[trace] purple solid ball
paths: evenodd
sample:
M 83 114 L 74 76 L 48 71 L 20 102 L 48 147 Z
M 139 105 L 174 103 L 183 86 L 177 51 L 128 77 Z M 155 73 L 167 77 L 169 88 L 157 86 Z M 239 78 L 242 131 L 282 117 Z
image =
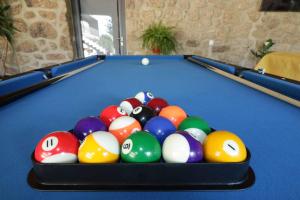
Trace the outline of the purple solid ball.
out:
M 191 136 L 188 132 L 179 130 L 175 132 L 179 134 L 180 134 L 185 137 L 185 138 L 188 142 L 190 147 L 190 151 L 188 161 L 186 162 L 191 163 L 199 162 L 203 160 L 203 151 L 202 144 Z
M 94 132 L 99 131 L 107 131 L 107 128 L 103 122 L 97 117 L 87 117 L 78 121 L 73 130 L 74 135 L 81 141 L 83 141 L 86 136 Z

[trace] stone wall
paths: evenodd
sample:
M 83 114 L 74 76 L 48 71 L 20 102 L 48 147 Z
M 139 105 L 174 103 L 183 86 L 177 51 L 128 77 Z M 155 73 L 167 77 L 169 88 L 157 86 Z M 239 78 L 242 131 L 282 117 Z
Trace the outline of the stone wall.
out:
M 153 22 L 161 21 L 169 25 L 176 27 L 176 35 L 181 46 L 178 50 L 177 54 L 196 54 L 221 60 L 246 67 L 253 67 L 257 61 L 250 53 L 250 49 L 254 49 L 267 39 L 272 38 L 276 44 L 273 49 L 277 51 L 300 51 L 300 12 L 296 13 L 286 12 L 258 12 L 261 0 L 156 0 L 125 0 L 126 8 L 126 33 L 128 54 L 140 54 L 151 53 L 141 49 L 141 41 L 139 38 L 144 30 Z M 15 25 L 20 31 L 15 36 L 15 55 L 9 50 L 7 62 L 7 74 L 14 74 L 67 61 L 73 59 L 73 49 L 71 43 L 67 17 L 66 19 L 67 8 L 65 0 L 9 0 L 12 7 L 12 13 L 15 20 Z M 3 57 L 4 41 L 0 39 L 0 57 Z M 4 74 L 3 73 L 2 61 L 0 64 L 0 75 Z M 209 40 L 214 40 L 214 45 L 209 47 Z
M 221 60 L 250 68 L 254 66 L 257 61 L 250 53 L 250 49 L 254 49 L 267 39 L 272 38 L 275 42 L 274 50 L 279 51 L 300 51 L 300 12 L 296 13 L 286 12 L 259 12 L 259 7 L 262 0 L 126 0 L 126 18 L 127 48 L 129 54 L 142 54 L 149 53 L 141 48 L 141 41 L 139 38 L 144 30 L 153 22 L 161 21 L 168 25 L 176 27 L 176 34 L 181 47 L 177 53 L 182 54 L 196 54 Z M 210 47 L 209 40 L 214 40 L 214 45 Z
M 67 11 L 65 0 L 10 0 L 10 4 L 12 8 L 12 14 L 15 21 L 15 26 L 20 31 L 15 34 L 15 54 L 13 55 L 12 51 L 9 51 L 7 62 L 7 69 L 6 74 L 14 74 L 30 70 L 60 63 L 73 59 L 73 49 L 71 43 L 68 22 L 66 15 Z M 2 39 L 0 51 L 0 56 L 3 55 L 3 48 L 6 44 Z M 0 67 L 0 75 L 3 74 L 3 67 L 1 62 Z

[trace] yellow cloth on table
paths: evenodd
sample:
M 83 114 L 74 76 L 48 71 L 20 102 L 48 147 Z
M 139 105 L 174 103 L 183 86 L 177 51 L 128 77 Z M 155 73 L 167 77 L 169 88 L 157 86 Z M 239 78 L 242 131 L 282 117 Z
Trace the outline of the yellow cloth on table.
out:
M 300 81 L 300 53 L 294 53 L 278 52 L 274 52 L 268 54 L 262 58 L 256 66 L 255 68 L 257 71 L 260 67 L 261 68 L 265 69 L 265 73 L 267 73 L 295 80 Z

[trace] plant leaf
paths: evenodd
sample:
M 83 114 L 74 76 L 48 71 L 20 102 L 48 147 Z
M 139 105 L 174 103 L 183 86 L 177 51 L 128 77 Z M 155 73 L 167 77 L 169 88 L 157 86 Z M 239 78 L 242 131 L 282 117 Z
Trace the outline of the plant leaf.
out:
M 14 28 L 13 19 L 11 15 L 10 5 L 3 3 L 3 0 L 0 4 L 0 37 L 3 37 L 7 39 L 11 46 L 13 46 L 14 37 L 13 36 L 16 31 L 18 31 L 18 30 L 15 26 Z
M 143 41 L 142 46 L 143 48 L 152 50 L 155 49 L 159 49 L 162 54 L 171 54 L 174 50 L 175 52 L 178 44 L 176 40 L 174 31 L 174 27 L 169 27 L 162 24 L 162 22 L 157 22 L 159 23 L 154 23 L 149 26 L 143 33 L 140 38 Z

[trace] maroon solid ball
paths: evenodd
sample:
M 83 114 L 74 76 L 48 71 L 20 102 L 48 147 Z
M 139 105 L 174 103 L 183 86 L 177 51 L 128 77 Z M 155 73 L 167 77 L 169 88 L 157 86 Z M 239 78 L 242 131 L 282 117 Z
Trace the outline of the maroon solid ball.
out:
M 162 109 L 167 106 L 169 105 L 167 101 L 162 98 L 155 98 L 151 100 L 150 100 L 147 105 L 148 107 L 152 108 L 155 112 L 159 113 L 161 110 Z

